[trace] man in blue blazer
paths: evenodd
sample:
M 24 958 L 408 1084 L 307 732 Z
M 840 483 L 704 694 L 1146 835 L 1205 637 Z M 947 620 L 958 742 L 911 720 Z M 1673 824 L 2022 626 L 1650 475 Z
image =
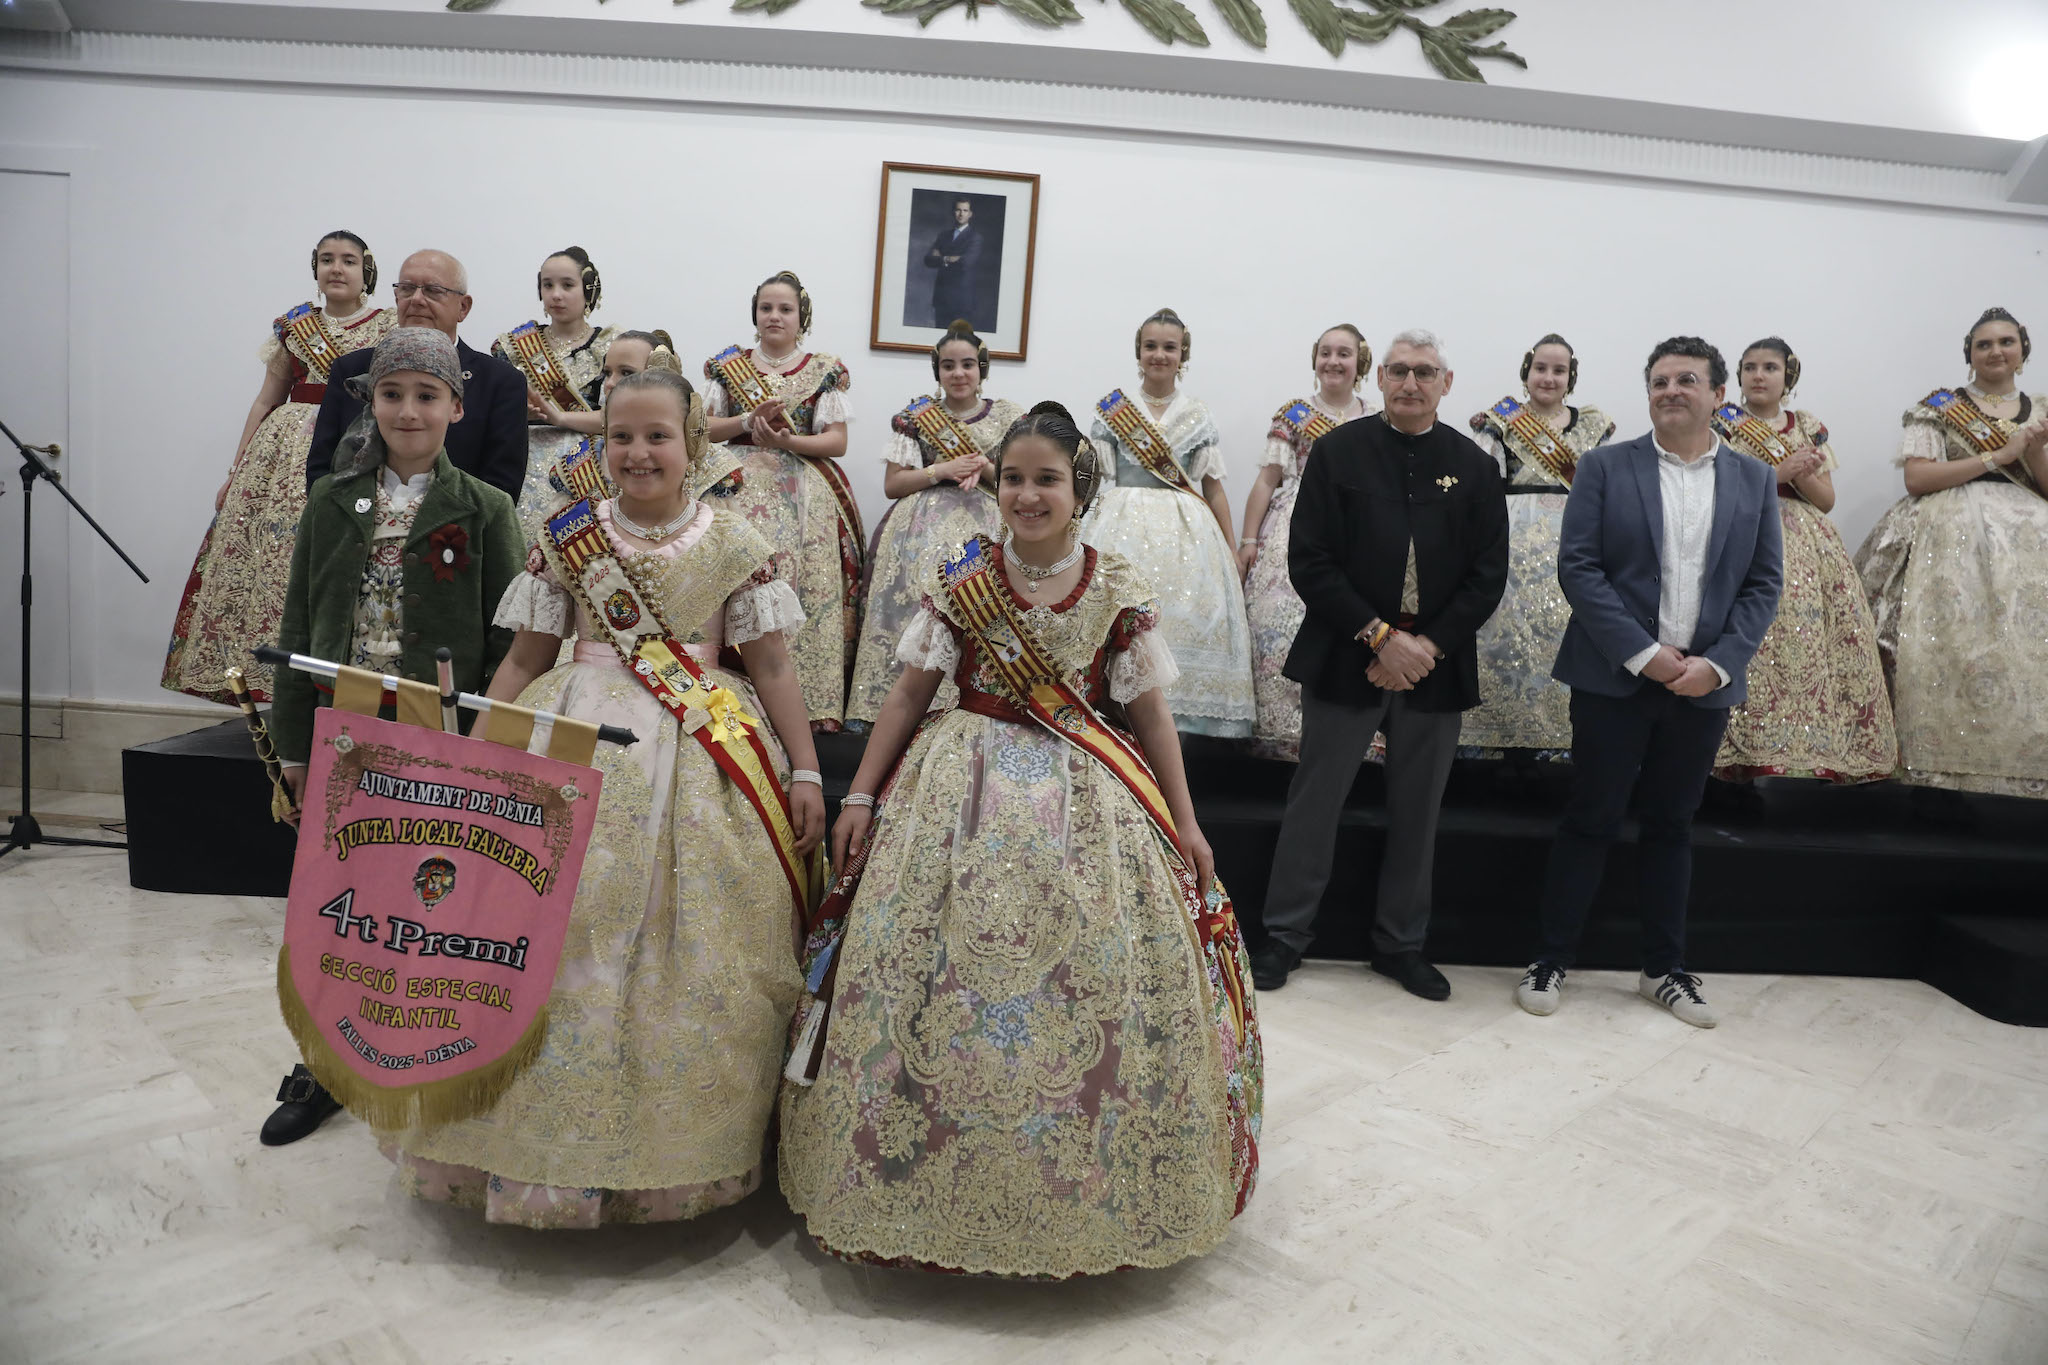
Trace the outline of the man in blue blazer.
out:
M 1550 852 L 1541 904 L 1542 946 L 1517 990 L 1518 1002 L 1532 1014 L 1553 1013 L 1632 791 L 1638 794 L 1642 970 L 1638 991 L 1698 1028 L 1718 1022 L 1682 961 L 1691 867 L 1690 829 L 1733 705 L 1746 700 L 1745 670 L 1775 616 L 1781 585 L 1781 535 L 1774 474 L 1767 465 L 1720 442 L 1710 423 L 1726 389 L 1727 367 L 1719 350 L 1697 337 L 1675 337 L 1654 348 L 1645 371 L 1653 432 L 1591 451 L 1577 466 L 1560 534 L 1557 577 L 1573 611 L 1552 674 L 1571 689 L 1574 785 Z
M 405 259 L 394 287 L 401 326 L 419 326 L 441 331 L 456 343 L 465 382 L 464 417 L 448 428 L 445 445 L 452 464 L 518 500 L 523 488 L 528 457 L 527 383 L 520 369 L 487 353 L 475 351 L 457 336 L 457 325 L 467 317 L 473 302 L 467 291 L 466 270 L 459 261 L 441 250 L 422 250 Z M 341 357 L 330 370 L 325 396 L 317 414 L 307 460 L 307 487 L 330 470 L 338 441 L 366 406 L 350 392 L 346 380 L 368 372 L 374 348 L 365 347 Z

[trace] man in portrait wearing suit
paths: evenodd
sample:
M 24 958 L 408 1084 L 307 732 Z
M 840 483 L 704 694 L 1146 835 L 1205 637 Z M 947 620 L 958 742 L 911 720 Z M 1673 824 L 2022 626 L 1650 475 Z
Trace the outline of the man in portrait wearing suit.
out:
M 1510 539 L 1505 490 L 1497 464 L 1465 435 L 1436 418 L 1453 378 L 1441 340 L 1425 330 L 1397 335 L 1377 373 L 1385 411 L 1341 426 L 1316 441 L 1303 473 L 1291 527 L 1288 571 L 1307 610 L 1283 669 L 1302 689 L 1300 760 L 1290 785 L 1264 909 L 1268 940 L 1251 959 L 1259 990 L 1280 989 L 1313 939 L 1312 926 L 1328 883 L 1342 808 L 1377 729 L 1385 734 L 1388 823 L 1372 935 L 1372 969 L 1426 1000 L 1447 999 L 1450 984 L 1422 955 L 1431 911 L 1433 861 L 1439 809 L 1466 710 L 1480 704 L 1475 636 L 1499 605 L 1506 583 Z
M 472 307 L 465 268 L 453 257 L 438 250 L 422 250 L 405 259 L 394 287 L 400 326 L 425 327 L 445 333 L 456 345 L 464 376 L 464 417 L 448 428 L 445 445 L 452 464 L 519 500 L 524 480 L 528 450 L 526 381 L 519 368 L 466 345 L 456 331 Z M 306 461 L 308 486 L 330 470 L 336 444 L 365 404 L 348 391 L 346 380 L 367 373 L 375 349 L 366 347 L 343 356 L 332 366 Z
M 946 328 L 956 319 L 972 320 L 976 302 L 976 272 L 982 249 L 982 234 L 972 226 L 973 206 L 971 199 L 963 196 L 953 199 L 953 224 L 940 230 L 923 262 L 937 271 L 932 290 L 932 326 Z
M 1769 466 L 1720 442 L 1710 423 L 1723 395 L 1728 369 L 1718 350 L 1698 337 L 1675 337 L 1656 346 L 1645 369 L 1653 432 L 1592 451 L 1578 462 L 1560 533 L 1557 576 L 1573 611 L 1552 674 L 1571 689 L 1573 788 L 1552 845 L 1540 905 L 1542 945 L 1516 991 L 1521 1007 L 1540 1016 L 1554 1012 L 1633 789 L 1638 803 L 1642 995 L 1699 1028 L 1718 1022 L 1683 963 L 1691 865 L 1690 829 L 1732 708 L 1746 699 L 1745 672 L 1776 612 L 1781 584 L 1781 536 L 1775 477 Z

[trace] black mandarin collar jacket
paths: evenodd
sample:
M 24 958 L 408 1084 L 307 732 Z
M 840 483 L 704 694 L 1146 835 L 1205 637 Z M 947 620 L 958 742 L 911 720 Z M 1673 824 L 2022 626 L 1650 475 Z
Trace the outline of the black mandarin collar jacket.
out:
M 1307 610 L 1283 672 L 1323 701 L 1354 706 L 1372 705 L 1381 693 L 1365 677 L 1373 655 L 1355 636 L 1375 617 L 1391 622 L 1399 615 L 1409 545 L 1414 540 L 1419 588 L 1415 632 L 1428 637 L 1445 655 L 1408 696 L 1419 711 L 1463 711 L 1479 705 L 1475 635 L 1502 599 L 1507 574 L 1509 543 L 1505 490 L 1497 465 L 1476 444 L 1440 421 L 1419 437 L 1402 433 L 1379 414 L 1341 425 L 1315 442 L 1305 466 L 1290 527 L 1289 575 Z

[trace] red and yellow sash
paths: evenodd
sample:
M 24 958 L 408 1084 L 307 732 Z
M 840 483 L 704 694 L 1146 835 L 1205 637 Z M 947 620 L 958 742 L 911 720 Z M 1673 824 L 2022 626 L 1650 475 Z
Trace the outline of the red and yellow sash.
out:
M 1176 460 L 1171 446 L 1156 424 L 1118 389 L 1098 401 L 1096 407 L 1105 424 L 1118 440 L 1147 471 L 1171 488 L 1200 497 L 1200 492 Z
M 1275 423 L 1285 428 L 1299 446 L 1311 445 L 1322 436 L 1336 429 L 1339 423 L 1305 399 L 1299 399 L 1282 408 L 1275 416 Z
M 941 403 L 928 396 L 920 396 L 908 405 L 900 415 L 901 419 L 915 430 L 920 438 L 941 454 L 943 460 L 979 453 L 979 449 L 966 427 Z M 995 492 L 990 477 L 986 473 L 976 486 L 989 493 Z
M 1989 453 L 2003 448 L 2019 428 L 2017 423 L 1993 417 L 1982 412 L 1966 392 L 1938 389 L 1922 400 L 1921 405 L 1939 415 L 1945 425 L 1963 437 L 1979 453 Z M 2019 459 L 2000 467 L 2000 471 L 2012 482 L 2048 498 L 2048 490 L 2036 489 Z
M 867 539 L 857 503 L 847 477 L 835 459 L 800 457 L 824 476 L 838 505 L 841 528 L 842 570 L 857 584 Z M 774 395 L 765 376 L 755 364 L 750 353 L 733 344 L 707 361 L 707 370 L 724 382 L 736 411 L 750 411 Z M 751 444 L 751 438 L 743 433 L 730 444 Z M 809 355 L 793 374 L 802 374 L 811 359 Z
M 525 375 L 532 387 L 552 401 L 556 407 L 566 411 L 591 411 L 590 406 L 578 391 L 536 322 L 529 320 L 507 333 L 504 339 L 507 356 Z
M 1182 853 L 1167 801 L 1141 752 L 1099 717 L 1085 699 L 1059 679 L 1059 671 L 1043 652 L 1017 615 L 988 540 L 978 535 L 945 567 L 946 591 L 958 620 L 976 637 L 980 652 L 1033 719 L 1101 764 L 1125 786 L 1154 824 L 1204 954 L 1217 960 L 1239 1043 L 1246 1037 L 1246 992 L 1231 945 L 1235 937 L 1234 909 L 1220 882 L 1214 882 L 1214 904 Z
M 1719 435 L 1737 448 L 1775 468 L 1794 452 L 1780 435 L 1740 405 L 1727 404 L 1715 411 L 1713 425 Z
M 301 358 L 307 367 L 309 382 L 324 384 L 334 363 L 351 348 L 345 346 L 330 328 L 321 310 L 310 303 L 302 303 L 284 315 L 284 327 L 300 344 L 304 352 Z
M 824 869 L 816 853 L 807 858 L 797 851 L 787 794 L 776 775 L 771 754 L 757 732 L 762 721 L 746 713 L 738 695 L 710 680 L 627 572 L 599 524 L 593 503 L 585 498 L 549 519 L 545 531 L 569 575 L 568 587 L 641 684 L 675 717 L 681 729 L 694 737 L 751 804 L 768 832 L 789 885 L 799 923 L 808 915 Z
M 1512 396 L 1507 396 L 1474 420 L 1475 428 L 1492 431 L 1505 443 L 1511 445 L 1518 456 L 1541 467 L 1560 483 L 1570 485 L 1574 477 L 1577 457 L 1549 426 Z

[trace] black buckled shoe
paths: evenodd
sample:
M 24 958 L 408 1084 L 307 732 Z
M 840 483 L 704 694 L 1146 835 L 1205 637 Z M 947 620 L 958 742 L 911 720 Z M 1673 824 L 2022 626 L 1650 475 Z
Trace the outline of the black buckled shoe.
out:
M 1275 991 L 1285 986 L 1289 973 L 1301 964 L 1301 954 L 1279 940 L 1269 938 L 1267 942 L 1251 955 L 1251 961 L 1254 986 L 1259 991 Z
M 1443 1001 L 1450 996 L 1450 986 L 1446 978 L 1416 951 L 1376 954 L 1371 965 L 1373 971 L 1394 980 L 1410 993 L 1426 1000 Z
M 266 1120 L 260 1131 L 259 1140 L 265 1146 L 287 1145 L 311 1134 L 341 1106 L 317 1081 L 303 1064 L 298 1064 L 281 1082 L 277 1095 L 279 1106 Z

